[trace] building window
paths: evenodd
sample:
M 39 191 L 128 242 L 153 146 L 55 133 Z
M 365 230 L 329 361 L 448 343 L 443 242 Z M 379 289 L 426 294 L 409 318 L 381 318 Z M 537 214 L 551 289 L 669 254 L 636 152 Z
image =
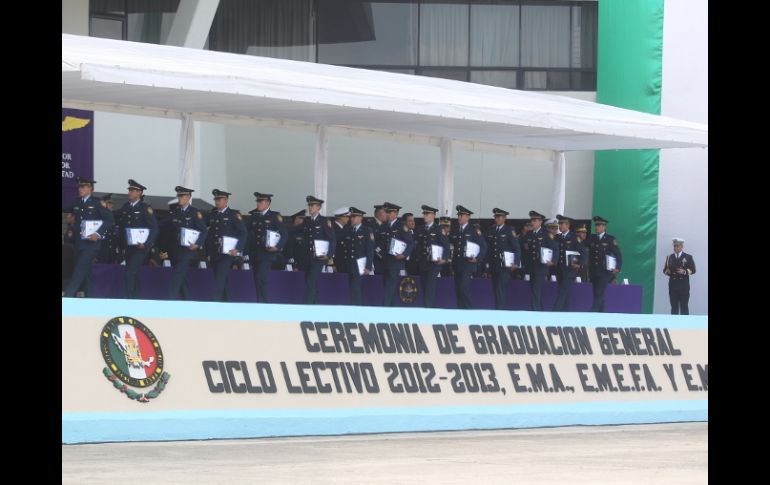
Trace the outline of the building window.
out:
M 513 89 L 592 91 L 596 89 L 596 58 L 598 23 L 597 1 L 528 0 L 220 0 L 205 48 L 219 51 L 406 73 L 466 81 Z M 180 0 L 90 0 L 90 32 L 92 36 L 165 44 Z
M 90 0 L 89 9 L 89 36 L 158 44 L 166 44 L 170 31 L 180 0 Z

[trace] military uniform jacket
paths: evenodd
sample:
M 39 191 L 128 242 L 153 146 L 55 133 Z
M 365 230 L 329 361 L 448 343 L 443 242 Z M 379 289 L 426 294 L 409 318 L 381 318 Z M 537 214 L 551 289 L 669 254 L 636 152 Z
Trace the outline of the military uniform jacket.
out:
M 195 244 L 201 248 L 204 246 L 207 238 L 208 229 L 204 221 L 204 217 L 202 212 L 196 208 L 190 205 L 184 211 L 180 206 L 175 209 L 164 219 L 160 222 L 160 228 L 164 233 L 168 234 L 168 249 L 171 249 L 172 254 L 181 251 L 190 251 L 187 247 L 181 245 L 180 234 L 182 228 L 186 228 L 193 229 L 200 232 L 197 240 Z
M 96 242 L 89 239 L 81 239 L 80 235 L 81 225 L 81 221 L 88 221 L 99 220 L 103 221 L 102 226 L 95 232 L 103 239 L 112 228 L 114 224 L 114 220 L 112 212 L 102 206 L 98 197 L 91 195 L 84 204 L 80 196 L 73 201 L 71 208 L 75 217 L 74 228 L 76 232 L 74 235 L 75 239 L 74 244 L 76 248 L 83 248 Z
M 580 271 L 588 262 L 588 253 L 584 245 L 577 240 L 577 235 L 572 231 L 568 231 L 565 236 L 564 234 L 557 236 L 560 245 L 558 265 L 558 270 L 569 276 L 573 277 L 577 276 Z M 578 252 L 577 263 L 581 266 L 577 270 L 572 267 L 566 257 L 566 251 L 571 251 Z M 574 255 L 570 259 L 575 260 Z
M 503 270 L 508 271 L 511 269 L 504 266 L 504 259 L 503 252 L 512 252 L 516 254 L 517 263 L 521 264 L 521 249 L 519 241 L 512 226 L 504 225 L 498 232 L 498 226 L 494 224 L 487 229 L 485 236 L 488 248 L 485 262 L 489 271 L 495 273 Z
M 465 255 L 466 247 L 468 241 L 474 242 L 480 246 L 480 252 L 476 259 L 479 261 L 484 261 L 487 250 L 487 245 L 479 227 L 468 223 L 463 230 L 459 225 L 453 229 L 450 237 L 453 247 L 453 264 L 455 272 L 465 273 L 468 272 L 472 273 L 476 271 L 477 267 L 477 263 L 469 262 Z
M 392 225 L 388 222 L 381 225 L 378 240 L 379 253 L 382 257 L 388 269 L 396 269 L 401 270 L 405 269 L 406 259 L 400 260 L 396 259 L 394 255 L 389 254 L 391 242 L 394 238 L 406 243 L 406 247 L 402 255 L 406 257 L 409 257 L 415 246 L 413 235 L 409 231 L 405 224 L 395 219 Z
M 288 231 L 280 215 L 276 212 L 269 209 L 263 214 L 258 211 L 252 211 L 247 226 L 248 231 L 249 247 L 248 251 L 252 260 L 259 261 L 276 261 L 288 243 Z M 268 230 L 280 233 L 280 239 L 276 246 L 279 251 L 275 252 L 267 251 L 265 244 L 266 234 Z
M 285 256 L 289 264 L 293 264 L 297 268 L 303 270 L 306 268 L 308 255 L 306 250 L 304 250 L 304 245 L 303 224 L 288 227 L 288 236 L 287 243 L 284 249 Z
M 418 267 L 419 271 L 427 271 L 436 266 L 441 266 L 434 262 L 432 258 L 432 245 L 437 245 L 443 247 L 443 254 L 441 259 L 448 261 L 451 259 L 449 238 L 443 234 L 440 225 L 434 222 L 429 229 L 424 225 L 415 232 Z
M 348 273 L 348 263 L 349 251 L 346 247 L 347 244 L 346 235 L 349 225 L 345 226 L 341 226 L 335 220 L 332 223 L 337 243 L 336 246 L 334 256 L 334 264 L 337 272 L 341 272 Z
M 325 240 L 329 242 L 328 257 L 332 258 L 335 253 L 336 247 L 336 236 L 332 226 L 332 221 L 321 215 L 317 215 L 314 221 L 310 216 L 305 218 L 302 226 L 303 234 L 304 249 L 307 255 L 306 262 L 322 262 L 315 256 L 315 240 Z
M 619 271 L 622 266 L 622 256 L 615 237 L 605 233 L 601 239 L 598 234 L 591 234 L 588 239 L 587 243 L 589 250 L 589 266 L 592 273 L 599 273 L 604 272 L 609 273 L 606 269 L 606 255 L 614 256 L 617 260 L 616 267 Z
M 525 235 L 522 247 L 524 254 L 526 270 L 532 271 L 539 269 L 548 268 L 547 264 L 542 263 L 541 252 L 541 248 L 550 248 L 553 252 L 553 261 L 556 262 L 559 252 L 559 244 L 556 238 L 551 239 L 546 229 L 542 226 L 538 231 L 532 230 Z
M 148 238 L 144 244 L 145 248 L 149 248 L 153 246 L 158 236 L 159 228 L 157 220 L 153 213 L 153 209 L 143 201 L 139 200 L 132 208 L 130 202 L 126 202 L 117 212 L 115 220 L 117 229 L 119 232 L 118 236 L 122 246 L 127 247 L 127 239 L 126 228 L 149 228 L 149 233 Z
M 358 274 L 358 265 L 357 260 L 362 257 L 366 258 L 365 268 L 373 273 L 373 263 L 375 240 L 373 229 L 366 225 L 362 224 L 357 229 L 352 226 L 346 226 L 344 235 L 345 243 L 345 252 L 344 257 L 347 262 L 347 269 L 349 273 Z
M 219 259 L 222 255 L 222 237 L 228 237 L 237 238 L 236 249 L 241 252 L 246 248 L 247 238 L 248 234 L 240 212 L 227 206 L 223 211 L 215 208 L 208 214 L 208 225 L 209 229 L 207 239 L 207 253 L 212 260 Z
M 663 270 L 664 274 L 669 276 L 671 285 L 677 283 L 685 286 L 689 286 L 689 275 L 694 274 L 696 271 L 694 260 L 690 254 L 682 252 L 679 258 L 677 258 L 675 253 L 670 254 L 666 259 Z M 687 274 L 680 274 L 676 271 L 681 268 L 687 270 Z

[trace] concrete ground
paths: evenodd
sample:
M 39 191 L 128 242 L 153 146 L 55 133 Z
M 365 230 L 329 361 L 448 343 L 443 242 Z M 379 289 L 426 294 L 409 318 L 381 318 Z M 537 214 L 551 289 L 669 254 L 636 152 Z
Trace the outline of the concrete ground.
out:
M 424 433 L 177 442 L 125 443 L 62 446 L 62 484 L 250 484 L 459 484 L 474 483 L 485 484 L 706 484 L 708 480 L 708 422 L 670 424 Z

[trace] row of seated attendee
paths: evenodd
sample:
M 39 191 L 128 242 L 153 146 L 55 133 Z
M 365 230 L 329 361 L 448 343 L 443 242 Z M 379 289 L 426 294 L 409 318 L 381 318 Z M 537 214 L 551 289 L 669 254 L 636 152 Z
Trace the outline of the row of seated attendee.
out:
M 214 301 L 227 301 L 227 281 L 230 270 L 248 265 L 253 273 L 258 302 L 268 302 L 267 273 L 271 270 L 304 271 L 305 277 L 304 303 L 317 303 L 318 275 L 325 271 L 348 273 L 352 304 L 361 304 L 361 278 L 373 273 L 384 276 L 383 306 L 392 306 L 400 278 L 406 275 L 420 276 L 425 306 L 434 307 L 437 277 L 454 277 L 458 308 L 474 308 L 469 287 L 470 278 L 491 278 L 496 308 L 503 309 L 508 281 L 514 277 L 530 281 L 532 310 L 542 310 L 542 288 L 545 281 L 553 277 L 560 283 L 554 311 L 568 310 L 570 288 L 577 278 L 592 282 L 594 291 L 593 311 L 604 311 L 604 290 L 622 268 L 622 256 L 615 238 L 604 231 L 608 221 L 598 216 L 592 218 L 597 232 L 589 236 L 585 225 L 573 229 L 574 220 L 561 214 L 550 220 L 537 211 L 529 211 L 530 220 L 518 231 L 507 222 L 508 211 L 493 208 L 494 223 L 485 228 L 470 222 L 471 211 L 459 204 L 455 223 L 448 217 L 437 217 L 437 208 L 421 205 L 423 223 L 418 226 L 412 212 L 399 216 L 401 207 L 391 202 L 375 205 L 374 218 L 364 220 L 366 212 L 355 207 L 339 208 L 330 219 L 319 214 L 324 201 L 313 196 L 306 196 L 307 209 L 293 214 L 288 221 L 270 208 L 274 194 L 254 192 L 256 207 L 245 216 L 229 206 L 230 192 L 213 189 L 214 208 L 205 212 L 190 205 L 193 189 L 175 186 L 176 198 L 165 217 L 157 218 L 154 209 L 144 201 L 145 186 L 129 178 L 127 203 L 113 211 L 111 198 L 92 195 L 95 181 L 78 178 L 78 198 L 64 210 L 67 220 L 64 243 L 72 246 L 74 254 L 72 274 L 64 290 L 64 296 L 73 297 L 81 290 L 88 295 L 92 262 L 125 264 L 125 294 L 128 299 L 138 296 L 138 269 L 144 264 L 172 266 L 172 279 L 168 296 L 172 299 L 188 299 L 187 270 L 204 262 L 214 273 Z

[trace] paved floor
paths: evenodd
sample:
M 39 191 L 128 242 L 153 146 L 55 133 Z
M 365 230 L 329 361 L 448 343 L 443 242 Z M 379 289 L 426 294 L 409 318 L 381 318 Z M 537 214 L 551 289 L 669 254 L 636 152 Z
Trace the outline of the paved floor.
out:
M 441 484 L 640 484 L 706 484 L 708 479 L 708 423 L 680 423 L 675 424 L 426 433 L 181 442 L 66 445 L 62 447 L 62 484 L 248 484 Z

